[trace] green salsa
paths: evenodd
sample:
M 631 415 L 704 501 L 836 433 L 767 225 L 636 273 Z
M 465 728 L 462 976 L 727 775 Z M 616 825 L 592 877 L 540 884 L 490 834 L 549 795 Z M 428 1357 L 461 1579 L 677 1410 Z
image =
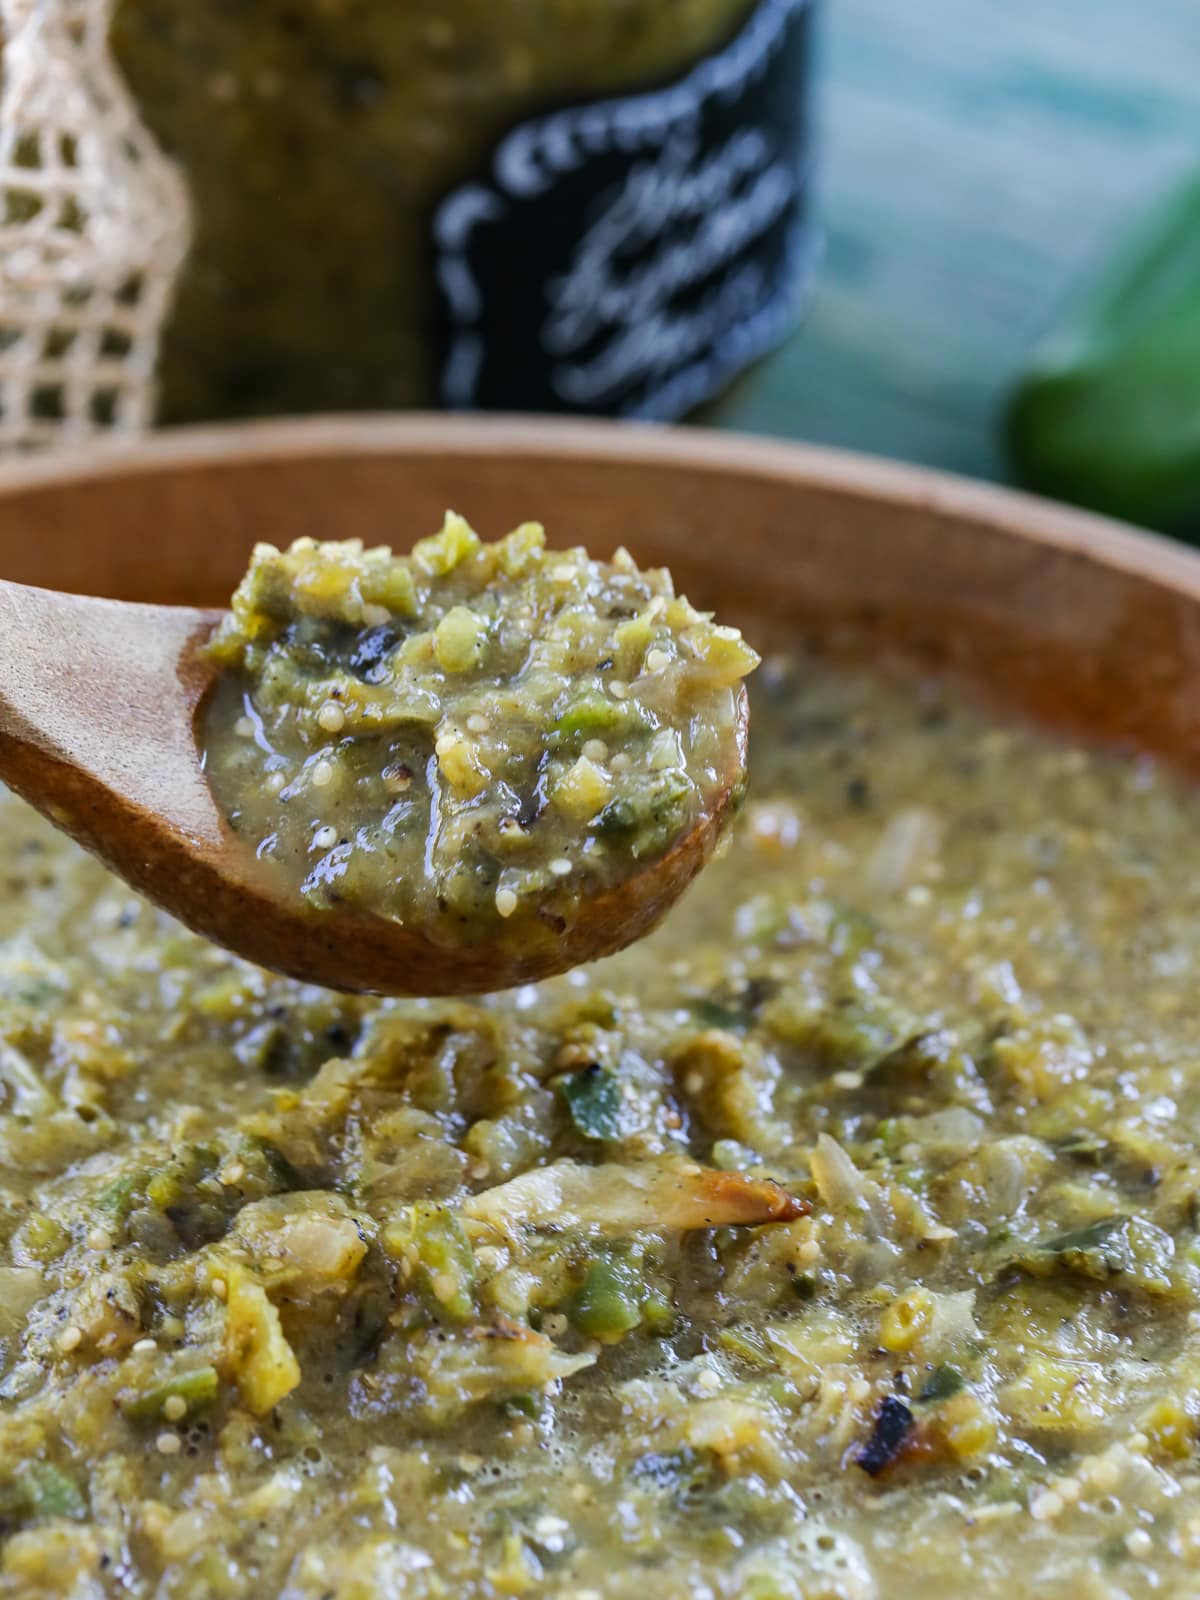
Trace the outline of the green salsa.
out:
M 529 523 L 486 545 L 460 517 L 449 515 L 443 529 L 402 558 L 385 548 L 300 541 L 285 552 L 261 545 L 210 650 L 225 669 L 204 724 L 208 779 L 236 830 L 318 911 L 347 906 L 387 916 L 446 946 L 483 940 L 519 945 L 569 934 L 593 900 L 659 860 L 695 827 L 719 813 L 743 780 L 744 678 L 759 660 L 736 629 L 720 626 L 674 593 L 666 571 L 641 572 L 623 549 L 607 564 L 580 550 L 548 551 L 541 526 Z
M 131 1596 L 138 1600 L 498 1600 L 625 1600 L 633 1593 L 719 1600 L 1123 1600 L 1131 1594 L 1194 1595 L 1200 1586 L 1200 1038 L 1193 984 L 1200 939 L 1200 796 L 1145 761 L 1092 752 L 993 719 L 942 686 L 769 657 L 754 678 L 752 787 L 727 849 L 650 939 L 600 965 L 477 1003 L 342 997 L 259 970 L 179 929 L 13 798 L 0 803 L 0 1583 L 3 1600 Z

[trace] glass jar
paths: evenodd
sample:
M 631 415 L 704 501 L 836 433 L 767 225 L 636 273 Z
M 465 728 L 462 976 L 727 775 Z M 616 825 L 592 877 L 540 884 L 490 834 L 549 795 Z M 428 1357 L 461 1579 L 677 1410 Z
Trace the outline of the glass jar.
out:
M 808 252 L 804 175 L 809 7 L 805 0 L 168 0 L 118 0 L 111 39 L 117 61 L 151 130 L 183 167 L 195 214 L 192 246 L 166 335 L 161 366 L 162 420 L 434 405 L 672 416 L 701 401 L 776 339 L 792 318 Z

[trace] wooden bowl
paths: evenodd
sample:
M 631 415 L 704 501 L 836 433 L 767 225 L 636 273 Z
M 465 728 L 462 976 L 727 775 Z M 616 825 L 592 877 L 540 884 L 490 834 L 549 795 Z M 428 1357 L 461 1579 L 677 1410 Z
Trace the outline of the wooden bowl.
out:
M 435 528 L 451 505 L 491 537 L 528 518 L 542 519 L 555 543 L 583 543 L 602 555 L 627 542 L 642 562 L 668 563 L 691 598 L 743 623 L 757 642 L 800 637 L 825 649 L 880 656 L 900 653 L 931 669 L 966 677 L 1000 705 L 1105 741 L 1133 745 L 1200 772 L 1200 558 L 1182 548 L 1011 492 L 846 454 L 705 432 L 559 421 L 383 417 L 309 420 L 166 433 L 133 447 L 107 447 L 9 465 L 0 472 L 0 575 L 20 581 L 129 598 L 208 604 L 225 602 L 255 540 L 354 536 L 404 547 Z

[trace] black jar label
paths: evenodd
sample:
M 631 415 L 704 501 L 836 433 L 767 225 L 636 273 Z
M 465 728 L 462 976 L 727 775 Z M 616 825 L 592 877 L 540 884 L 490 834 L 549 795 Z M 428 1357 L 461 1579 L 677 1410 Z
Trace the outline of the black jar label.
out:
M 670 420 L 707 399 L 738 371 L 777 342 L 791 324 L 810 271 L 813 243 L 807 203 L 810 0 L 761 0 L 731 42 L 670 84 L 625 96 L 571 106 L 521 122 L 496 146 L 485 178 L 459 186 L 437 207 L 433 227 L 441 348 L 440 400 L 446 408 L 595 413 Z

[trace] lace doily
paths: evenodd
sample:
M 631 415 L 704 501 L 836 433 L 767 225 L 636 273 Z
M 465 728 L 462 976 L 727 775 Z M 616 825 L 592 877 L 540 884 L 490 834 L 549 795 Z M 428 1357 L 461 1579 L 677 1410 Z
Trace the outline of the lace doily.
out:
M 131 433 L 153 421 L 155 369 L 160 336 L 190 237 L 189 203 L 181 174 L 153 143 L 108 51 L 112 0 L 0 0 L 0 37 L 3 41 L 3 87 L 0 96 L 0 453 L 65 442 L 100 432 Z

